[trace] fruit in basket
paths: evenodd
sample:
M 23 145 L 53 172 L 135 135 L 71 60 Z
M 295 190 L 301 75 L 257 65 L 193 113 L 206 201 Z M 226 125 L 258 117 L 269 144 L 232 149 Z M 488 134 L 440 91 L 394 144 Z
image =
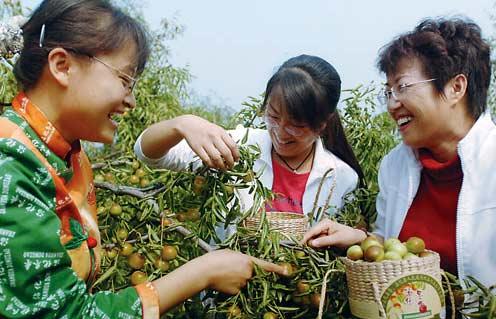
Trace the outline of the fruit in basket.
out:
M 359 245 L 352 245 L 354 246 L 350 246 L 347 250 L 347 258 L 348 258 L 355 261 L 363 258 L 363 251 Z
M 433 255 L 432 254 L 432 252 L 428 251 L 423 251 L 419 253 L 418 256 L 423 258 L 426 257 Z
M 400 259 L 404 257 L 408 252 L 408 250 L 404 243 L 398 242 L 399 243 L 394 243 L 387 248 L 385 250 L 388 252 L 393 252 L 397 253 L 400 257 Z
M 425 244 L 423 240 L 421 238 L 417 237 L 411 237 L 407 240 L 406 245 L 406 247 L 410 253 L 418 254 L 424 251 L 425 249 Z
M 382 246 L 379 246 L 375 245 L 368 247 L 366 251 L 365 249 L 364 257 L 366 261 L 373 262 L 378 262 L 383 260 L 384 258 L 384 250 Z
M 379 241 L 375 236 L 369 236 L 363 241 L 362 242 L 360 246 L 363 251 L 366 252 L 369 247 L 374 246 L 378 246 L 382 247 L 382 245 Z
M 391 246 L 393 246 L 395 244 L 401 244 L 401 241 L 397 238 L 393 238 L 393 237 L 388 239 L 384 242 L 384 246 L 385 250 L 389 250 Z
M 417 255 L 410 252 L 408 252 L 403 258 L 403 260 L 414 259 L 419 258 L 419 256 L 417 256 Z
M 384 260 L 402 260 L 402 257 L 398 252 L 394 251 L 386 251 L 384 255 Z

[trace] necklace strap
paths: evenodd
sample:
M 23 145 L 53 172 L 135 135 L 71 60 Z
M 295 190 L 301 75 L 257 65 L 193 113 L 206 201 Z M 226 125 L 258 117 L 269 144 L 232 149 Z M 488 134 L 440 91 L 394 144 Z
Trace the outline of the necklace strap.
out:
M 297 172 L 300 167 L 304 164 L 313 153 L 315 147 L 315 143 L 314 142 L 311 149 L 304 159 L 294 168 L 280 155 L 274 150 L 274 152 L 282 161 L 285 165 L 295 173 Z M 313 160 L 312 158 L 312 162 L 313 164 Z

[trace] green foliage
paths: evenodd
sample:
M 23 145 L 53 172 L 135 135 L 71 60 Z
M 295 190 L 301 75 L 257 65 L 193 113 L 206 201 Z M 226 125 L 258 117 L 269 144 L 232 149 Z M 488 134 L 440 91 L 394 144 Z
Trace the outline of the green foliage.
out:
M 360 86 L 354 89 L 345 91 L 349 96 L 344 99 L 344 107 L 340 112 L 347 136 L 348 140 L 352 147 L 357 157 L 365 176 L 366 186 L 358 189 L 349 195 L 347 203 L 343 209 L 339 220 L 349 225 L 362 224 L 359 226 L 365 226 L 374 222 L 376 217 L 375 202 L 379 190 L 378 183 L 378 169 L 382 158 L 399 142 L 399 138 L 396 133 L 395 129 L 395 125 L 386 112 L 378 113 L 375 96 L 375 91 L 373 87 L 364 87 Z M 363 222 L 361 214 L 365 220 Z
M 15 61 L 15 57 L 8 59 L 4 59 L 0 56 L 0 114 L 4 106 L 9 105 L 17 91 L 17 87 L 15 79 L 12 70 Z M 18 0 L 0 0 L 0 21 L 9 17 L 18 15 L 22 15 L 26 11 Z

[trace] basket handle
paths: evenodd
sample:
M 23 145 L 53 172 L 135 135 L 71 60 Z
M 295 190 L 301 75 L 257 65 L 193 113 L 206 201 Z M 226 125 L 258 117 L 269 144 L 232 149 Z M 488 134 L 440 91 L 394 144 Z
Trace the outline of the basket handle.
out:
M 322 319 L 323 311 L 325 302 L 327 283 L 327 279 L 328 275 L 334 272 L 344 272 L 341 270 L 335 269 L 331 269 L 327 271 L 323 279 L 323 281 L 321 291 L 321 296 L 319 305 L 319 309 L 317 319 Z
M 386 312 L 384 308 L 380 299 L 380 293 L 378 285 L 376 283 L 372 283 L 373 293 L 374 291 L 374 297 L 379 309 L 379 314 L 380 318 L 386 318 Z
M 450 282 L 444 270 L 442 268 L 441 270 L 441 274 L 443 278 L 444 279 L 446 280 L 448 291 L 449 297 L 451 304 L 451 310 L 452 308 L 451 317 L 453 319 L 455 319 L 456 315 L 456 306 L 453 293 L 452 291 Z

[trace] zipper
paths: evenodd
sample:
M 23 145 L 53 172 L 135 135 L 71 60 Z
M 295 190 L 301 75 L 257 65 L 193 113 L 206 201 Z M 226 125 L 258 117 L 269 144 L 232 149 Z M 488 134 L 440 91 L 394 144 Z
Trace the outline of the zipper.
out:
M 457 275 L 460 279 L 460 274 L 464 273 L 461 260 L 462 256 L 461 251 L 461 225 L 460 227 L 461 220 L 460 216 L 462 216 L 460 212 L 462 203 L 463 203 L 462 198 L 463 193 L 464 195 L 464 182 L 465 172 L 464 161 L 462 155 L 460 151 L 460 143 L 457 146 L 457 152 L 460 159 L 461 166 L 463 175 L 462 176 L 462 181 L 459 195 L 458 200 L 456 212 L 456 233 L 455 231 L 456 239 L 456 253 Z M 464 282 L 460 281 L 463 288 L 465 288 Z

